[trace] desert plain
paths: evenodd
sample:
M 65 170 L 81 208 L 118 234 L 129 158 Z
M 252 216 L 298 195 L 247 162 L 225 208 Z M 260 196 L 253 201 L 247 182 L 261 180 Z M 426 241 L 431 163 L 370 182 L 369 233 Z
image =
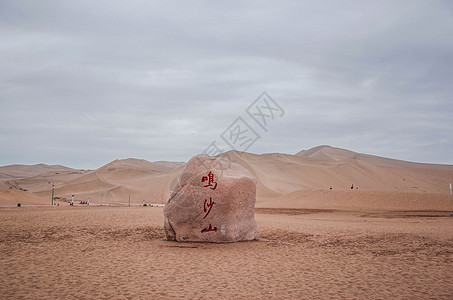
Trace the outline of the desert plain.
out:
M 77 170 L 59 166 L 36 165 L 0 167 L 0 285 L 0 299 L 90 299 L 97 298 L 128 299 L 336 299 L 453 299 L 453 200 L 448 187 L 453 178 L 453 166 L 413 163 L 362 154 L 327 146 L 323 146 L 293 154 L 258 154 L 230 152 L 223 155 L 247 168 L 258 180 L 255 214 L 260 230 L 260 237 L 254 241 L 225 244 L 169 242 L 165 240 L 162 205 L 166 202 L 172 181 L 184 168 L 184 162 L 151 162 L 133 159 L 118 160 L 95 170 Z M 52 187 L 57 205 L 50 206 Z M 71 195 L 75 195 L 75 206 L 69 206 Z M 90 206 L 82 204 L 89 198 Z

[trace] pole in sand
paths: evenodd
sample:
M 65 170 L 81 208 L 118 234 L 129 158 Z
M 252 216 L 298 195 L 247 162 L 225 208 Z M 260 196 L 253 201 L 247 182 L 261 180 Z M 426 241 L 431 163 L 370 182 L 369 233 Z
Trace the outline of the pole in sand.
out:
M 74 202 L 74 195 L 72 195 L 72 199 L 71 206 L 73 206 Z
M 131 206 L 130 201 L 130 194 L 129 197 L 129 208 Z
M 52 188 L 51 203 L 52 207 L 53 206 L 54 200 L 54 188 Z
M 452 184 L 450 181 L 450 195 L 452 195 Z

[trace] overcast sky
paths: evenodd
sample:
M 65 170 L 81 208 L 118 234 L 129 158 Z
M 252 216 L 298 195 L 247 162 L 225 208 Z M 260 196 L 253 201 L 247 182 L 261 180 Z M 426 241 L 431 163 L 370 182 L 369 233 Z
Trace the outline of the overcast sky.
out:
M 0 165 L 45 163 L 66 165 L 77 168 L 97 168 L 115 159 L 132 157 L 150 160 L 186 161 L 193 155 L 203 152 L 213 141 L 224 151 L 232 149 L 220 136 L 240 117 L 259 137 L 246 151 L 254 153 L 280 152 L 293 154 L 301 150 L 325 144 L 365 153 L 411 161 L 453 164 L 453 3 L 449 1 L 104 1 L 0 1 Z M 267 110 L 267 125 L 263 129 L 245 110 L 265 91 L 282 110 Z

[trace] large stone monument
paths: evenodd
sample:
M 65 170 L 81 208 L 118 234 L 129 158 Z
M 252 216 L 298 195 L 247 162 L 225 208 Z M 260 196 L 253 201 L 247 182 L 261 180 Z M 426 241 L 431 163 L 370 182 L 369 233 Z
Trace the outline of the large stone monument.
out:
M 192 158 L 187 164 L 181 175 L 175 179 L 169 199 L 164 208 L 164 226 L 166 234 L 168 240 L 181 241 L 212 242 L 234 242 L 257 239 L 258 230 L 254 215 L 254 210 L 256 199 L 256 179 L 250 172 L 240 165 L 223 158 L 214 158 L 207 155 L 199 155 Z

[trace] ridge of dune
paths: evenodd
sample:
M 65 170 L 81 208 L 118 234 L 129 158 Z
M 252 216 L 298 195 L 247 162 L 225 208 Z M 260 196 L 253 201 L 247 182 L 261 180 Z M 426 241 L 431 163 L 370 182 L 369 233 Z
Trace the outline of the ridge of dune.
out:
M 44 173 L 27 178 L 7 179 L 0 180 L 0 188 L 10 189 L 14 189 L 33 192 L 40 192 L 40 191 L 52 189 L 52 187 L 60 186 L 69 181 L 73 180 L 86 174 L 92 173 L 89 171 L 82 171 L 75 170 L 71 171 L 67 171 L 51 172 Z
M 60 165 L 48 165 L 40 163 L 42 164 L 28 165 L 16 164 L 12 165 L 0 166 L 0 179 L 16 179 L 27 178 L 50 172 L 73 171 L 77 170 L 64 166 Z
M 111 162 L 96 170 L 100 172 L 108 170 L 109 171 L 121 169 L 133 169 L 150 171 L 159 172 L 163 172 L 185 165 L 185 162 L 177 162 L 161 161 L 151 162 L 144 159 L 129 158 L 125 159 L 118 159 Z
M 152 162 L 142 159 L 129 158 L 127 159 L 115 160 L 103 166 L 84 175 L 69 181 L 55 188 L 55 195 L 68 201 L 75 194 L 75 201 L 86 201 L 90 197 L 90 203 L 128 203 L 130 197 L 132 203 L 161 203 L 165 203 L 169 193 L 170 183 L 175 176 L 180 172 L 185 164 L 184 162 L 172 162 L 162 161 Z M 49 190 L 39 191 L 38 195 L 48 194 Z
M 434 169 L 448 171 L 453 171 L 453 165 L 423 163 L 413 162 L 383 157 L 367 154 L 360 153 L 327 145 L 322 145 L 306 150 L 302 150 L 295 154 L 297 156 L 306 157 L 310 157 L 322 160 L 344 161 L 355 160 L 363 161 L 376 166 L 383 167 L 402 167 L 409 168 L 430 169 Z

